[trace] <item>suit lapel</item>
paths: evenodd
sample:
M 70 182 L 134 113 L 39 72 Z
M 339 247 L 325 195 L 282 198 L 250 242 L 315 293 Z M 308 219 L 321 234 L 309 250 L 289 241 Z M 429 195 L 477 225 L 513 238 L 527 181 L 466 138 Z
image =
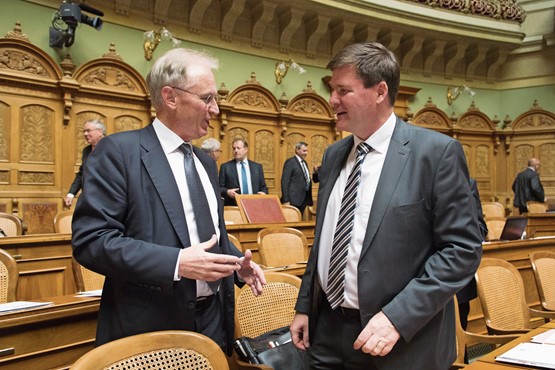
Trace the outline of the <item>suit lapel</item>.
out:
M 156 189 L 171 222 L 171 223 L 183 246 L 190 246 L 190 240 L 188 232 L 187 225 L 181 199 L 179 196 L 179 191 L 175 181 L 168 181 L 168 174 L 172 175 L 172 171 L 170 167 L 165 154 L 152 126 L 151 124 L 141 131 L 141 145 L 144 151 L 141 157 L 142 162 Z
M 367 251 L 383 219 L 399 181 L 401 175 L 409 158 L 411 149 L 406 145 L 411 141 L 405 125 L 398 117 L 397 121 L 388 150 L 378 184 L 369 217 L 368 223 L 361 253 L 361 259 Z

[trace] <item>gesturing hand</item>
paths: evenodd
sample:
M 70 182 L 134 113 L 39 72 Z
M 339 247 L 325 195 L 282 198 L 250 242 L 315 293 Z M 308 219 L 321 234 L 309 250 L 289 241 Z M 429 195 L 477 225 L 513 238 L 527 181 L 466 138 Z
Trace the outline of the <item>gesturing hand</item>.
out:
M 255 296 L 262 294 L 263 287 L 266 283 L 265 277 L 263 272 L 259 265 L 252 261 L 252 253 L 250 249 L 245 252 L 245 256 L 241 260 L 240 265 L 240 269 L 238 272 L 239 275 L 251 289 Z

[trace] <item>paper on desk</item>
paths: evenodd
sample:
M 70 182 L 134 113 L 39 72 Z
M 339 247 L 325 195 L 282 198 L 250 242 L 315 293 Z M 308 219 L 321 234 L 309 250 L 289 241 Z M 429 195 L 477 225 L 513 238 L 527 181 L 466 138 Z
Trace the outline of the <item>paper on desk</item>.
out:
M 532 366 L 536 366 L 551 369 L 555 369 L 555 346 L 546 344 L 532 343 L 528 342 L 526 343 L 521 343 L 496 358 L 497 361 Z
M 19 301 L 14 301 L 16 302 L 12 302 L 0 304 L 0 313 L 2 313 L 20 310 L 30 309 L 40 307 L 47 306 L 52 304 L 52 302 L 41 302 Z
M 531 342 L 535 343 L 555 345 L 555 329 L 551 329 L 547 331 L 537 335 L 531 338 Z
M 85 291 L 77 293 L 77 296 L 88 297 L 101 297 L 102 293 L 102 289 L 98 289 L 100 290 L 95 290 Z

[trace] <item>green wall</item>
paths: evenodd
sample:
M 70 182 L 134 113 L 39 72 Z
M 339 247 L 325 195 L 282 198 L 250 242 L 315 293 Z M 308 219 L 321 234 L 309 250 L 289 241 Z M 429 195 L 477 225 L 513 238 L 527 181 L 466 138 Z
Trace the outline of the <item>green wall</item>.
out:
M 20 21 L 23 32 L 29 36 L 31 42 L 45 51 L 59 63 L 67 51 L 71 54 L 72 60 L 78 66 L 107 52 L 110 44 L 114 42 L 118 54 L 145 77 L 154 61 L 147 61 L 143 55 L 143 30 L 132 29 L 105 22 L 100 32 L 87 25 L 79 24 L 73 46 L 63 53 L 49 46 L 49 28 L 55 9 L 30 3 L 23 0 L 2 0 L 0 4 L 0 34 L 4 35 L 13 29 L 16 21 Z M 405 86 L 417 87 L 421 89 L 410 103 L 411 110 L 415 113 L 425 105 L 430 97 L 435 104 L 450 115 L 454 112 L 458 117 L 467 110 L 474 99 L 477 108 L 493 119 L 495 115 L 502 121 L 507 114 L 512 120 L 532 107 L 534 99 L 539 99 L 539 104 L 545 109 L 555 112 L 555 86 L 547 86 L 507 90 L 483 89 L 471 88 L 477 93 L 473 98 L 464 92 L 450 107 L 447 103 L 446 97 L 447 83 L 438 84 L 433 82 L 427 83 L 411 80 L 411 75 L 403 75 L 401 84 Z M 232 51 L 182 41 L 182 47 L 205 50 L 221 60 L 221 69 L 215 73 L 219 85 L 224 82 L 229 91 L 243 84 L 250 78 L 251 72 L 255 72 L 257 79 L 279 99 L 284 92 L 289 99 L 300 93 L 306 86 L 309 80 L 313 87 L 321 96 L 327 98 L 329 94 L 321 78 L 331 73 L 323 68 L 303 65 L 307 72 L 299 76 L 298 72 L 291 69 L 280 86 L 274 80 L 275 59 L 263 58 Z M 155 51 L 153 60 L 171 47 L 171 42 L 162 42 Z M 460 84 L 453 80 L 452 85 Z

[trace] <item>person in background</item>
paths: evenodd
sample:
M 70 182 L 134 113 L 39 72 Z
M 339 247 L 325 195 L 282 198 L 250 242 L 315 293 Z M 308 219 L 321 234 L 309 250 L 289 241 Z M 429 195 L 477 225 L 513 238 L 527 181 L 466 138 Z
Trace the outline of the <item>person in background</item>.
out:
M 515 195 L 513 205 L 519 209 L 520 214 L 528 212 L 527 203 L 529 201 L 547 202 L 546 199 L 543 186 L 540 180 L 540 177 L 538 171 L 541 166 L 540 160 L 536 158 L 530 158 L 528 161 L 528 167 L 517 175 L 513 183 L 512 188 Z
M 205 140 L 204 140 L 201 145 L 201 149 L 204 151 L 217 162 L 219 158 L 221 155 L 221 144 L 217 139 L 213 138 L 209 138 Z
M 453 296 L 472 279 L 480 261 L 482 244 L 470 186 L 466 159 L 460 142 L 443 134 L 405 123 L 394 114 L 393 108 L 400 82 L 400 67 L 394 54 L 379 43 L 369 42 L 347 46 L 331 59 L 327 67 L 332 70 L 330 103 L 336 113 L 338 130 L 347 131 L 353 134 L 329 146 L 324 153 L 319 173 L 318 211 L 316 217 L 315 237 L 296 305 L 296 314 L 290 327 L 293 343 L 298 348 L 307 350 L 311 369 L 447 370 L 456 358 L 456 338 Z
M 82 162 L 78 172 L 76 175 L 64 200 L 64 204 L 69 208 L 72 204 L 74 198 L 83 186 L 83 169 L 89 156 L 96 146 L 99 141 L 106 135 L 106 127 L 100 120 L 88 120 L 84 125 L 83 134 L 84 132 L 84 137 L 88 145 L 83 148 L 82 155 Z
M 209 337 L 231 355 L 234 330 L 234 282 L 247 282 L 255 295 L 261 294 L 265 280 L 262 270 L 253 260 L 249 249 L 244 256 L 229 242 L 223 218 L 223 207 L 219 192 L 216 163 L 203 151 L 192 146 L 190 142 L 207 134 L 209 121 L 220 112 L 215 97 L 217 92 L 213 69 L 218 67 L 218 60 L 206 54 L 177 47 L 167 52 L 154 63 L 147 77 L 147 84 L 156 114 L 154 121 L 143 129 L 118 133 L 104 138 L 91 155 L 86 165 L 85 186 L 73 216 L 72 231 L 73 256 L 81 265 L 106 276 L 98 318 L 96 345 L 140 333 L 168 330 L 196 331 Z
M 247 159 L 248 149 L 248 145 L 247 141 L 241 138 L 235 138 L 232 143 L 234 159 L 222 164 L 220 168 L 219 180 L 221 195 L 224 199 L 225 206 L 236 206 L 237 204 L 235 197 L 238 194 L 268 194 L 268 189 L 265 182 L 263 168 L 261 164 Z
M 281 180 L 282 204 L 290 204 L 299 209 L 302 215 L 307 205 L 313 205 L 312 192 L 312 185 L 311 176 L 305 159 L 308 153 L 308 144 L 304 142 L 298 142 L 295 146 L 295 155 L 284 162 L 283 171 Z

